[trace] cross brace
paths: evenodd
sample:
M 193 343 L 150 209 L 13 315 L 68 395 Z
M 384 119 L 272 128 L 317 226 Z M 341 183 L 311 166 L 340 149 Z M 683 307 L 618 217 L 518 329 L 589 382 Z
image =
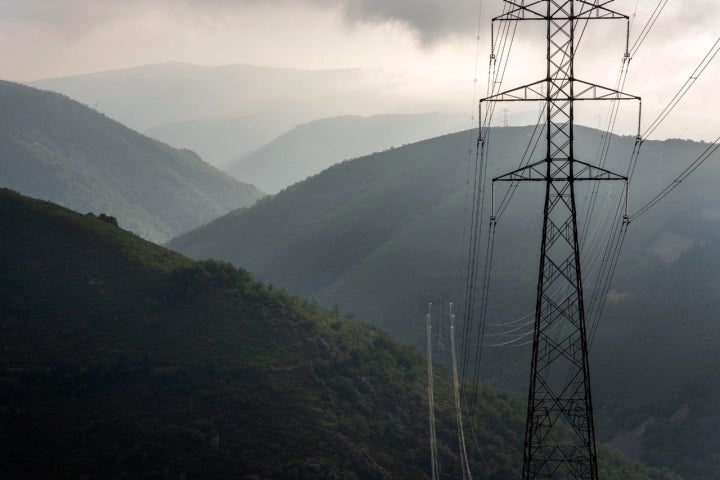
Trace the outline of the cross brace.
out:
M 547 4 L 547 0 L 535 0 L 525 4 L 525 2 L 520 3 L 516 0 L 505 0 L 513 9 L 497 17 L 493 18 L 493 21 L 539 20 L 574 20 L 607 19 L 624 19 L 629 20 L 628 16 L 606 8 L 605 5 L 612 3 L 615 0 L 607 0 L 595 3 L 592 3 L 586 0 L 575 0 L 575 4 L 581 7 L 577 13 L 566 8 L 560 13 L 554 11 L 552 15 L 548 15 L 547 10 L 543 12 L 539 7 Z
M 553 79 L 547 78 L 486 97 L 480 100 L 480 103 L 489 102 L 532 101 L 546 101 L 551 100 L 555 101 L 568 100 L 582 101 L 593 100 L 641 100 L 641 97 L 629 94 L 610 88 L 577 79 Z M 548 85 L 552 91 L 561 95 L 551 95 L 543 91 L 543 87 Z M 562 92 L 569 92 L 573 91 L 573 96 L 562 95 Z M 571 81 L 572 89 L 568 88 Z
M 558 181 L 562 180 L 567 181 L 575 180 L 577 181 L 600 180 L 623 180 L 627 181 L 627 177 L 622 176 L 600 167 L 592 165 L 582 161 L 576 160 L 572 160 L 573 168 L 573 172 L 569 173 L 570 160 L 566 159 L 555 159 L 551 162 L 544 160 L 520 168 L 501 176 L 494 178 L 492 182 L 499 181 Z M 567 172 L 567 175 L 562 176 L 563 172 Z

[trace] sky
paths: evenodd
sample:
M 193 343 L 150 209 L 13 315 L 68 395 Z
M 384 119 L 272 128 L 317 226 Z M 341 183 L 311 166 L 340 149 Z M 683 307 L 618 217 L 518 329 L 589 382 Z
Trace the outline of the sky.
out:
M 380 86 L 384 79 L 407 90 L 409 99 L 435 98 L 447 105 L 446 111 L 474 112 L 477 98 L 486 94 L 491 19 L 503 9 L 499 0 L 33 0 L 0 0 L 0 48 L 3 52 L 0 79 L 25 81 L 173 61 L 204 65 L 246 64 L 307 69 L 363 68 L 377 76 Z M 720 3 L 715 0 L 670 0 L 631 64 L 624 90 L 644 98 L 644 123 L 649 124 L 687 79 L 720 34 Z M 720 72 L 716 59 L 653 137 L 713 140 L 720 134 L 720 123 L 714 119 L 720 102 L 713 86 Z M 624 51 L 624 22 L 593 22 L 578 53 L 577 77 L 614 87 Z M 507 88 L 543 77 L 544 70 L 544 32 L 531 22 L 523 22 L 516 34 L 504 84 Z M 616 0 L 611 7 L 632 17 L 631 44 L 637 37 L 659 0 Z M 509 124 L 531 124 L 536 107 L 507 105 Z M 637 117 L 633 106 L 622 108 L 618 125 L 619 133 L 631 134 Z M 579 115 L 579 121 L 594 127 L 604 124 L 607 107 L 603 106 Z

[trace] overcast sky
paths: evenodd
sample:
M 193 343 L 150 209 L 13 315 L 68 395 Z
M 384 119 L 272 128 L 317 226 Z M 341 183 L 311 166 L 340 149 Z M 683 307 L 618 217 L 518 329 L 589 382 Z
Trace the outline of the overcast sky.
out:
M 309 69 L 363 67 L 378 76 L 405 87 L 409 98 L 429 97 L 447 99 L 447 111 L 473 111 L 475 65 L 479 64 L 477 95 L 484 96 L 487 73 L 490 18 L 500 12 L 501 0 L 25 0 L 0 0 L 0 47 L 3 53 L 0 78 L 23 81 L 171 61 L 208 65 L 239 63 Z M 671 0 L 632 64 L 625 90 L 645 98 L 646 123 L 650 122 L 686 79 L 720 34 L 720 2 L 713 0 Z M 720 103 L 714 88 L 718 79 L 720 58 L 707 70 L 684 101 L 655 137 L 713 139 L 720 134 L 720 123 L 715 119 Z M 621 22 L 595 22 L 583 44 L 578 61 L 578 77 L 613 86 L 623 51 L 624 27 Z M 506 87 L 543 76 L 543 31 L 523 24 L 518 32 L 506 78 Z M 612 7 L 634 17 L 631 39 L 635 38 L 659 0 L 617 0 Z M 508 114 L 511 123 L 528 124 L 534 109 L 511 106 Z M 629 133 L 633 115 L 629 108 L 621 122 L 622 133 Z M 591 113 L 583 119 L 593 127 L 602 122 L 601 113 Z

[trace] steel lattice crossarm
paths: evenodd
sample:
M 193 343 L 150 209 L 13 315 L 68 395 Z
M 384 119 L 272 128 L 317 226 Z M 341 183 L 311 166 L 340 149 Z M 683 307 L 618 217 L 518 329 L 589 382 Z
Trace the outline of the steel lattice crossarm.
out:
M 574 170 L 570 171 L 571 160 L 551 162 L 549 171 L 547 170 L 548 163 L 545 159 L 535 163 L 519 168 L 504 175 L 494 178 L 492 182 L 501 181 L 530 181 L 571 180 L 578 181 L 611 180 L 622 180 L 627 181 L 627 177 L 619 175 L 600 167 L 577 160 L 573 160 Z
M 548 96 L 545 92 L 545 88 L 549 83 L 550 89 L 550 97 L 555 91 L 559 95 L 552 98 L 559 100 L 572 100 L 577 101 L 600 100 L 634 100 L 641 101 L 641 97 L 629 94 L 610 88 L 577 79 L 557 78 L 555 79 L 544 79 L 489 96 L 480 100 L 480 103 L 491 102 L 534 101 L 548 101 Z M 574 96 L 567 95 L 563 98 L 562 94 L 572 90 Z
M 560 8 L 553 12 L 549 12 L 550 8 L 549 6 L 543 11 L 539 8 L 548 4 L 548 0 L 528 0 L 527 2 L 514 0 L 505 0 L 513 9 L 500 16 L 493 18 L 493 21 L 536 20 L 579 20 L 602 19 L 624 19 L 629 21 L 629 17 L 609 9 L 604 6 L 611 3 L 615 0 L 596 1 L 592 3 L 586 0 L 575 0 L 575 5 L 581 6 L 579 12 L 569 8 L 563 8 L 565 2 L 553 2 Z

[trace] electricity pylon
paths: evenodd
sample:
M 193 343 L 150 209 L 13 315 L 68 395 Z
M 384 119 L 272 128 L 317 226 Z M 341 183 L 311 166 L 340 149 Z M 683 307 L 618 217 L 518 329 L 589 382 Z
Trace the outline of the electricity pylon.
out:
M 546 77 L 536 82 L 496 94 L 481 100 L 480 107 L 485 102 L 526 101 L 545 101 L 546 155 L 544 159 L 492 180 L 510 182 L 533 181 L 545 182 L 543 223 L 524 451 L 523 479 L 597 479 L 598 475 L 588 359 L 588 352 L 578 236 L 575 181 L 624 180 L 628 178 L 576 159 L 574 147 L 574 110 L 576 101 L 603 100 L 640 100 L 640 98 L 575 78 L 574 60 L 577 41 L 575 33 L 579 23 L 591 20 L 629 18 L 605 7 L 613 0 L 505 0 L 509 8 L 492 21 L 546 21 L 547 67 Z

